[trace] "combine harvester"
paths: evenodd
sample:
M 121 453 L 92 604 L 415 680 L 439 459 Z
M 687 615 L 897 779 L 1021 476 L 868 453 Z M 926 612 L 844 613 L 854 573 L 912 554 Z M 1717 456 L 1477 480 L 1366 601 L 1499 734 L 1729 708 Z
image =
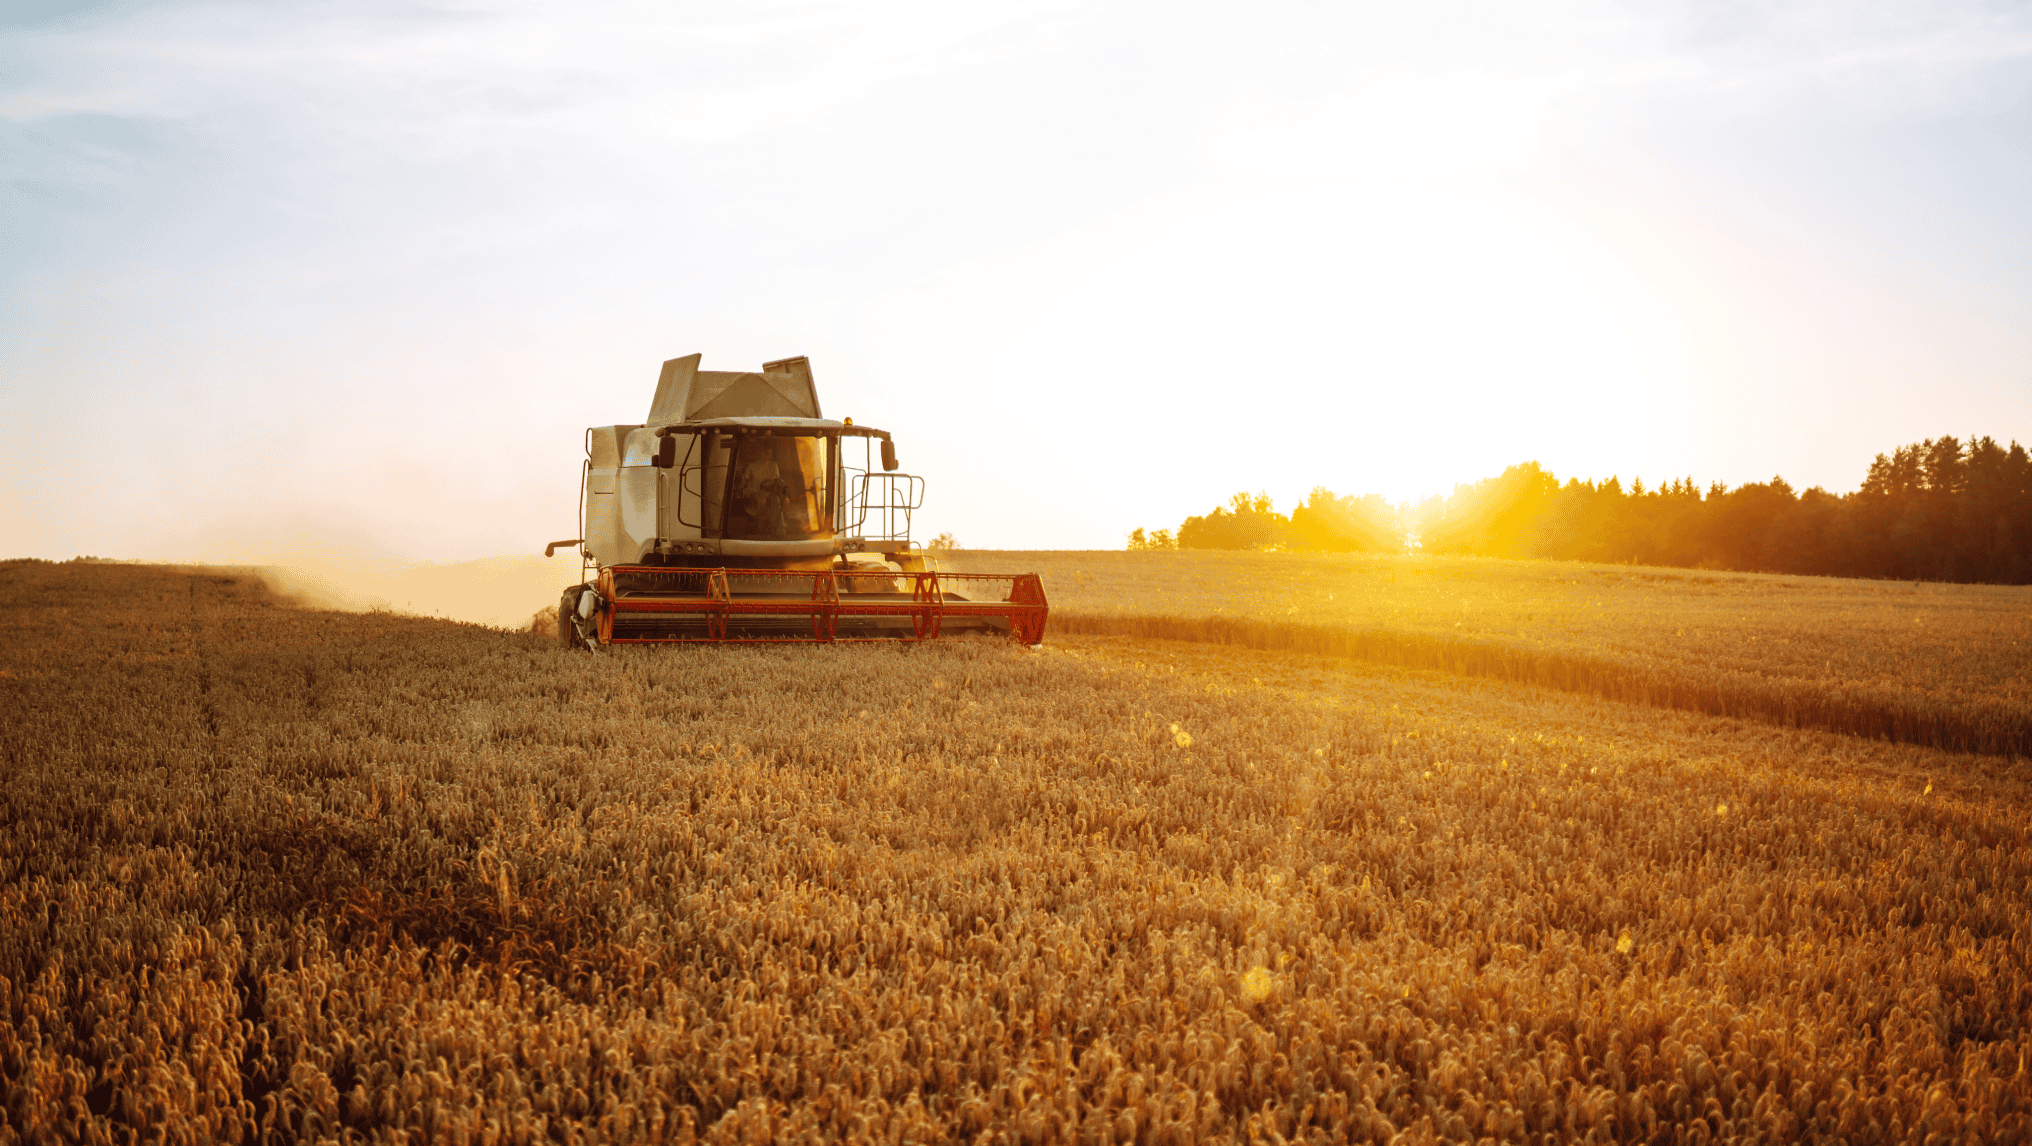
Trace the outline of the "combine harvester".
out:
M 647 423 L 590 428 L 582 482 L 580 537 L 547 545 L 545 554 L 580 545 L 583 582 L 564 591 L 559 608 L 559 636 L 570 648 L 632 643 L 924 640 L 961 630 L 1002 632 L 1027 645 L 1040 644 L 1049 612 L 1038 575 L 958 574 L 936 570 L 910 540 L 910 515 L 922 502 L 924 481 L 897 471 L 896 450 L 888 432 L 822 417 L 808 361 L 801 357 L 766 363 L 759 373 L 701 371 L 697 354 L 664 363 Z

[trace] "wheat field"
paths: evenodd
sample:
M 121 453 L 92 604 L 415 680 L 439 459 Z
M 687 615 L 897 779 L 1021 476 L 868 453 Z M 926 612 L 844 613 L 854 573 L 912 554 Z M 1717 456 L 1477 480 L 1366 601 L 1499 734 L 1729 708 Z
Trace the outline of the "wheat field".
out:
M 1615 701 L 1503 680 L 1240 646 L 1073 634 L 1037 650 L 968 639 L 922 646 L 626 649 L 571 655 L 547 637 L 411 617 L 287 608 L 248 577 L 148 567 L 0 562 L 0 1111 L 5 1142 L 1182 1142 L 1213 1141 L 2032 1142 L 2032 819 L 2023 760 Z
M 1481 558 L 1175 551 L 1024 554 L 962 552 L 947 562 L 957 570 L 1008 568 L 1010 560 L 1040 563 L 1056 632 L 1126 635 L 1302 651 L 1518 681 L 1636 702 L 1968 751 L 2032 755 L 2032 587 L 1914 583 Z

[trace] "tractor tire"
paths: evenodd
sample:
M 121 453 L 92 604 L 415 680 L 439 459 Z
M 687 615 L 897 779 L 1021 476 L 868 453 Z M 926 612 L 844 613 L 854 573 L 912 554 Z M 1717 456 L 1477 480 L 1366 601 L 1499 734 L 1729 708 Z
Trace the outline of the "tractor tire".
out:
M 576 611 L 582 594 L 590 588 L 586 585 L 575 585 L 563 590 L 558 609 L 558 634 L 560 641 L 566 649 L 573 650 L 585 647 L 585 643 L 578 632 Z

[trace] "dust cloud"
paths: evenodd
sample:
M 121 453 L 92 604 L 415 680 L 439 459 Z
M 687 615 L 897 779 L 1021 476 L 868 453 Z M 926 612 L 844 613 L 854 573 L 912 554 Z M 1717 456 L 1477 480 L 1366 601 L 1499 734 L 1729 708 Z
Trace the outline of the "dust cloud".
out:
M 528 629 L 534 614 L 547 607 L 555 609 L 561 589 L 580 580 L 580 567 L 575 550 L 547 559 L 540 556 L 502 556 L 447 563 L 396 562 L 349 555 L 295 556 L 283 561 L 245 564 L 280 596 L 300 606 L 347 611 L 383 611 L 436 617 L 509 629 Z

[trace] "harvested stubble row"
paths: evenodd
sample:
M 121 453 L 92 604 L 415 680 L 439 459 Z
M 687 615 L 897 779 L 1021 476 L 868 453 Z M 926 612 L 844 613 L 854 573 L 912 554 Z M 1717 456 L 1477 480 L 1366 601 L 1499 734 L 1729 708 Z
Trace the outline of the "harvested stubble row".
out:
M 1631 702 L 1971 752 L 2032 755 L 2032 587 L 1928 584 L 1494 559 L 1193 551 L 1026 554 L 1043 565 L 1055 632 L 1117 635 L 1312 653 L 1515 681 Z M 965 552 L 948 561 L 960 570 L 1006 563 L 1011 555 Z
M 2008 764 L 1459 680 L 1268 654 L 1084 638 L 1041 654 L 981 641 L 908 648 L 682 649 L 571 656 L 544 639 L 418 619 L 282 610 L 247 583 L 165 569 L 0 565 L 0 1052 L 7 1141 L 225 1140 L 625 1141 L 862 1139 L 1176 1142 L 1259 1135 L 1318 1141 L 1526 1140 L 2027 1141 L 2032 1132 L 2032 930 L 2026 791 Z

